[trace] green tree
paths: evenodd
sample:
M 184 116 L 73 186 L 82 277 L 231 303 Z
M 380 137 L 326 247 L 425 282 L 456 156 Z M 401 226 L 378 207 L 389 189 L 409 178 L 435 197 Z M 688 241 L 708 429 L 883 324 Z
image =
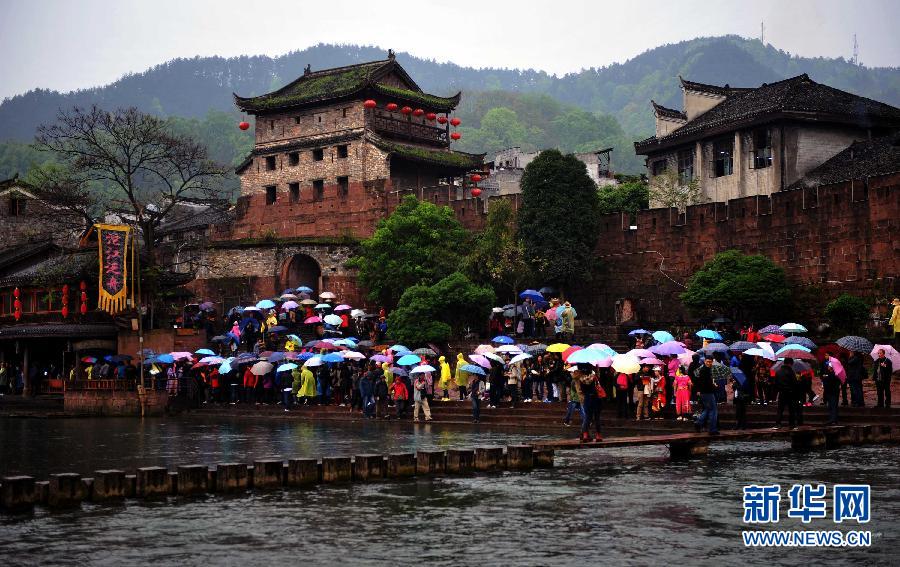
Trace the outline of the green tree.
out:
M 574 280 L 589 277 L 591 273 L 593 253 L 597 242 L 599 202 L 596 186 L 588 175 L 584 164 L 572 155 L 564 155 L 555 149 L 541 152 L 526 168 L 521 181 L 522 201 L 518 216 L 518 233 L 521 237 L 525 253 L 535 272 L 544 281 L 563 285 Z
M 825 310 L 825 314 L 835 328 L 850 333 L 861 331 L 869 317 L 870 309 L 864 300 L 856 296 L 844 293 L 826 305 Z
M 465 271 L 476 283 L 491 285 L 499 297 L 517 293 L 530 276 L 530 268 L 525 259 L 524 247 L 516 233 L 516 215 L 510 202 L 504 199 L 491 201 L 484 230 L 474 236 L 471 249 L 465 260 Z
M 607 214 L 621 212 L 633 214 L 638 211 L 649 207 L 649 189 L 648 184 L 638 181 L 602 186 L 598 189 L 599 203 L 599 210 L 601 214 Z
M 388 307 L 395 307 L 406 289 L 416 285 L 430 286 L 455 271 L 461 263 L 463 254 L 470 235 L 455 218 L 451 208 L 421 201 L 410 195 L 406 197 L 390 216 L 380 221 L 373 235 L 362 242 L 360 253 L 350 260 L 349 265 L 359 270 L 359 280 L 369 291 L 369 299 Z
M 735 319 L 761 321 L 780 319 L 779 315 L 788 307 L 791 293 L 784 270 L 763 255 L 747 255 L 737 250 L 730 250 L 718 254 L 711 260 L 707 262 L 690 278 L 686 289 L 680 296 L 685 306 L 698 314 L 713 312 L 728 315 Z
M 388 335 L 401 343 L 420 344 L 428 342 L 442 342 L 459 333 L 467 326 L 480 324 L 486 319 L 496 298 L 492 290 L 488 287 L 476 285 L 463 274 L 459 272 L 455 272 L 432 285 L 415 285 L 405 290 L 397 307 L 388 315 Z
M 684 212 L 687 206 L 702 202 L 699 180 L 693 178 L 685 183 L 676 171 L 668 169 L 660 174 L 653 176 L 650 182 L 649 197 L 657 206 L 677 208 L 680 212 Z

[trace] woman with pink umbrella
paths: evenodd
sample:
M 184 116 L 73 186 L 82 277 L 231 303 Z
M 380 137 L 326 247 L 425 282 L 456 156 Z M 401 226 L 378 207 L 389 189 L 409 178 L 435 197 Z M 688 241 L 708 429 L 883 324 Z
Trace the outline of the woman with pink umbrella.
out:
M 841 364 L 837 359 L 826 353 L 824 362 L 822 366 L 821 377 L 823 389 L 823 395 L 828 411 L 828 420 L 825 425 L 836 425 L 838 418 L 838 404 L 840 395 L 841 383 L 846 381 L 846 374 Z

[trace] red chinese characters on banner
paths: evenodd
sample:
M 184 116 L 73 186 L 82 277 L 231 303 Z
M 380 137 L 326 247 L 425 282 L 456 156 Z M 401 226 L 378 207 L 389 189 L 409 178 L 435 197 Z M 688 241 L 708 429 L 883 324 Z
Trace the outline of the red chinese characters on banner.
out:
M 114 314 L 124 310 L 126 306 L 128 245 L 131 227 L 114 225 L 97 225 L 100 254 L 100 271 L 98 308 Z

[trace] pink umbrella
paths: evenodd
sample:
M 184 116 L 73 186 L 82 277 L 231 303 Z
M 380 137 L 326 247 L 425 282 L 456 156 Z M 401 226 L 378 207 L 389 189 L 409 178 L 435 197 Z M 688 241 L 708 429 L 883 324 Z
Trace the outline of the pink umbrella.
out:
M 604 368 L 608 368 L 612 366 L 612 357 L 608 357 L 594 363 L 593 365 L 597 367 Z
M 556 312 L 558 308 L 559 307 L 554 307 L 545 311 L 545 316 L 548 321 L 552 323 L 556 322 L 557 316 Z
M 646 364 L 647 365 L 662 365 L 665 363 L 664 362 L 656 358 L 648 357 L 649 358 L 644 358 L 639 361 L 642 365 Z
M 487 352 L 489 352 L 493 353 L 495 350 L 493 346 L 485 344 L 482 345 L 479 345 L 475 350 L 476 355 L 477 354 L 483 354 Z
M 350 310 L 353 308 L 349 305 L 345 304 L 340 304 L 333 309 L 333 311 Z
M 491 368 L 491 364 L 489 360 L 485 357 L 479 354 L 475 354 L 473 355 L 469 355 L 470 360 L 475 363 L 484 368 L 489 369 Z
M 189 352 L 173 352 L 169 354 L 176 360 L 185 359 L 189 359 L 193 358 L 193 354 Z
M 317 316 L 313 316 L 306 319 L 305 319 L 304 323 L 306 324 L 321 323 L 321 318 Z
M 627 354 L 638 358 L 645 357 L 653 357 L 656 355 L 648 349 L 632 349 L 625 354 Z
M 839 360 L 834 357 L 830 357 L 828 361 L 832 368 L 836 376 L 840 379 L 842 383 L 846 382 L 847 378 L 846 372 L 843 366 Z
M 695 353 L 694 351 L 688 350 L 686 348 L 685 352 L 677 355 L 677 358 L 681 364 L 688 365 L 692 362 L 692 358 Z
M 877 359 L 879 350 L 884 350 L 886 358 L 890 360 L 894 371 L 900 371 L 900 354 L 895 348 L 890 345 L 876 344 L 870 354 L 873 360 Z
M 286 310 L 295 309 L 299 307 L 298 303 L 292 300 L 284 303 L 281 307 L 282 310 Z

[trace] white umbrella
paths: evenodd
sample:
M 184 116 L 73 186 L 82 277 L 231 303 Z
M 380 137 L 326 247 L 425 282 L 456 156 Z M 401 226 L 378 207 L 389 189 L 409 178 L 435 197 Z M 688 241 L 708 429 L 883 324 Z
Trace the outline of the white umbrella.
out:
M 518 354 L 522 352 L 518 346 L 514 345 L 504 345 L 497 348 L 494 352 L 498 352 L 513 353 Z
M 416 373 L 433 372 L 437 370 L 433 367 L 427 364 L 425 365 L 420 365 L 413 368 L 410 372 L 410 374 Z
M 366 359 L 365 355 L 358 352 L 352 351 L 345 351 L 341 355 L 346 359 L 359 360 Z
M 768 351 L 761 348 L 752 348 L 744 351 L 743 355 L 748 356 L 756 356 L 760 357 L 765 358 L 771 361 L 775 361 L 776 357 L 774 353 L 769 349 Z
M 633 374 L 640 371 L 640 364 L 636 357 L 625 354 L 621 354 L 612 357 L 612 367 L 618 372 L 629 374 Z
M 879 350 L 885 350 L 885 357 L 891 361 L 894 372 L 900 371 L 900 354 L 895 348 L 890 345 L 879 344 L 875 344 L 873 349 L 870 354 L 873 360 L 877 359 Z
M 311 367 L 315 367 L 320 366 L 323 364 L 321 356 L 314 356 L 306 361 L 302 366 Z
M 510 360 L 510 364 L 516 364 L 530 358 L 532 358 L 532 355 L 526 353 L 522 353 L 515 356 Z
M 364 318 L 366 315 L 365 311 L 361 309 L 353 309 L 350 314 L 352 318 Z
M 337 296 L 333 293 L 327 291 L 320 294 L 320 298 L 325 299 L 335 299 L 336 297 Z
M 504 311 L 503 308 L 499 307 L 495 307 L 491 309 L 493 313 L 501 313 Z
M 258 362 L 251 367 L 251 372 L 256 375 L 264 375 L 272 371 L 274 367 L 270 362 L 262 361 Z
M 502 357 L 499 356 L 491 352 L 486 352 L 482 354 L 485 356 L 485 357 L 501 363 L 505 362 Z
M 324 317 L 324 322 L 328 324 L 337 326 L 342 324 L 342 319 L 336 315 L 331 314 Z

